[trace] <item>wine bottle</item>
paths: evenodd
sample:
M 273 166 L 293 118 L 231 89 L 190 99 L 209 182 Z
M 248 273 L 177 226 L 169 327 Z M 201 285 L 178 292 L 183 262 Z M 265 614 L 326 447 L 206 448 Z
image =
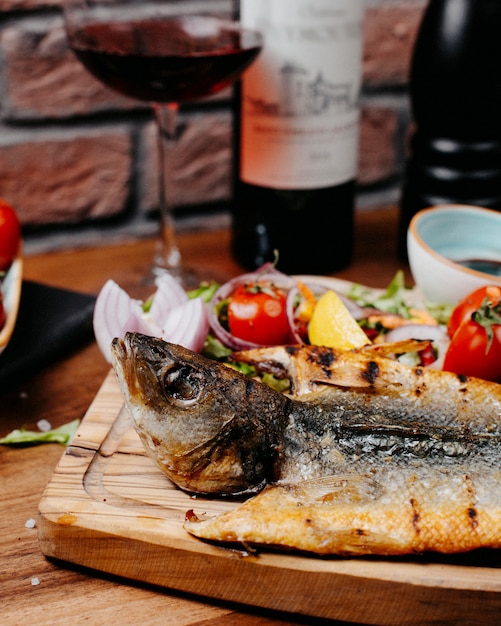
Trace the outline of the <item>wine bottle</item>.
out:
M 232 215 L 232 254 L 244 268 L 254 269 L 278 256 L 277 268 L 290 273 L 332 273 L 348 265 L 352 257 L 354 222 L 355 181 L 357 173 L 362 42 L 363 0 L 240 0 L 240 18 L 243 25 L 258 29 L 264 34 L 264 47 L 258 58 L 241 79 L 235 100 L 235 168 Z
M 497 0 L 430 0 L 419 28 L 412 59 L 410 77 L 410 94 L 415 130 L 411 143 L 400 207 L 400 218 L 398 247 L 401 258 L 406 258 L 406 238 L 409 222 L 417 211 L 435 205 L 457 203 L 483 206 L 501 210 L 501 75 L 495 60 L 501 58 L 501 2 Z

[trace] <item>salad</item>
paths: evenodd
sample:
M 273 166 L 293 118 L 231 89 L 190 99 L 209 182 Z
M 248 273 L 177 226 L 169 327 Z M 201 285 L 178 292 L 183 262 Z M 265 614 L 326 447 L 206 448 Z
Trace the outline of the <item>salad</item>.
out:
M 412 303 L 412 290 L 405 288 L 403 272 L 397 273 L 386 290 L 376 290 L 327 278 L 313 277 L 289 277 L 278 272 L 270 265 L 256 272 L 239 276 L 217 289 L 209 304 L 209 321 L 213 336 L 229 351 L 257 348 L 266 345 L 293 344 L 312 344 L 344 349 L 360 348 L 365 345 L 414 339 L 423 340 L 422 349 L 413 355 L 415 361 L 427 365 L 438 359 L 439 343 L 446 340 L 445 330 L 438 317 Z M 274 310 L 275 317 L 272 325 L 267 310 Z M 431 348 L 430 342 L 437 344 Z M 206 344 L 205 351 L 211 349 Z
M 232 362 L 233 351 L 283 344 L 312 344 L 344 349 L 381 348 L 383 353 L 411 365 L 448 369 L 457 373 L 501 382 L 501 288 L 488 285 L 454 307 L 427 307 L 419 302 L 416 290 L 405 286 L 403 271 L 397 272 L 387 288 L 378 290 L 326 277 L 292 277 L 279 272 L 271 263 L 256 271 L 240 275 L 224 284 L 202 283 L 195 291 L 187 292 L 167 273 L 157 280 L 157 291 L 145 302 L 134 300 L 111 279 L 104 285 L 97 299 L 94 314 L 94 327 L 96 339 L 106 359 L 111 362 L 110 344 L 113 338 L 129 331 L 159 336 L 217 360 Z
M 94 328 L 96 339 L 106 359 L 111 362 L 110 344 L 113 338 L 129 331 L 158 336 L 220 361 L 226 361 L 236 367 L 248 368 L 231 361 L 233 352 L 273 345 L 294 344 L 313 344 L 348 350 L 369 348 L 408 364 L 447 370 L 462 375 L 473 376 L 501 383 L 501 287 L 488 285 L 472 293 L 455 307 L 439 306 L 426 306 L 419 301 L 417 291 L 404 285 L 404 272 L 398 271 L 387 288 L 378 290 L 327 277 L 294 277 L 281 273 L 270 262 L 255 272 L 242 274 L 224 284 L 202 283 L 195 291 L 187 292 L 167 273 L 157 280 L 157 290 L 145 303 L 132 299 L 111 279 L 104 286 L 97 299 L 94 315 Z

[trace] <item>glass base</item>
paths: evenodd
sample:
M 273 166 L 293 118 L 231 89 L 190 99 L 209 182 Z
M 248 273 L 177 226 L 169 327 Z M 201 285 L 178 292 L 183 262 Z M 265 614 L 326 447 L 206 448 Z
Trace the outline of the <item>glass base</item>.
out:
M 186 290 L 190 290 L 199 287 L 202 280 L 197 271 L 193 269 L 182 266 L 174 267 L 162 267 L 157 265 L 153 265 L 150 274 L 150 278 L 151 284 L 155 284 L 156 279 L 163 274 L 167 273 L 174 277 L 182 286 Z

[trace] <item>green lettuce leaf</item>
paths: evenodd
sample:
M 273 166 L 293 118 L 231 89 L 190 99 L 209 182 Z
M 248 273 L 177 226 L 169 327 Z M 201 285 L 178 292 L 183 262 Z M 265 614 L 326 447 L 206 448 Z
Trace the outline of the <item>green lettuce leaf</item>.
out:
M 381 295 L 374 297 L 368 289 L 355 284 L 347 295 L 362 307 L 371 307 L 389 313 L 399 314 L 406 318 L 411 317 L 410 308 L 406 302 L 406 294 L 412 289 L 404 284 L 404 274 L 402 270 L 398 270 L 387 288 Z
M 23 428 L 14 430 L 3 438 L 0 438 L 0 444 L 9 445 L 32 445 L 46 443 L 58 443 L 64 445 L 68 445 L 74 436 L 80 423 L 79 418 L 57 428 L 45 432 L 39 431 L 30 431 Z

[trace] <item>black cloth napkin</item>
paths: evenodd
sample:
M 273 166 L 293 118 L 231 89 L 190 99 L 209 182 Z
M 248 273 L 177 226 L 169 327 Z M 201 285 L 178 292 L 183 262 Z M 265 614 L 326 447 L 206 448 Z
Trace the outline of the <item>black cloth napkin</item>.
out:
M 0 392 L 4 392 L 27 380 L 37 372 L 93 338 L 92 317 L 96 297 L 35 282 L 23 280 L 18 316 L 13 334 L 9 343 L 0 356 Z

